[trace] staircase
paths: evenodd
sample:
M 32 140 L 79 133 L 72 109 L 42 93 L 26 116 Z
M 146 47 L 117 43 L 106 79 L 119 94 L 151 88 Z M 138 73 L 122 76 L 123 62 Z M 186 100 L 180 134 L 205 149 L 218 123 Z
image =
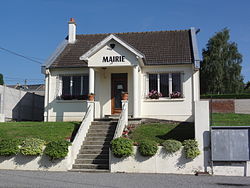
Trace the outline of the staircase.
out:
M 88 132 L 86 136 L 86 138 L 82 145 L 74 165 L 71 171 L 84 172 L 109 172 L 109 152 L 110 142 L 113 138 L 115 131 L 116 126 L 117 124 L 117 120 L 115 120 L 106 118 L 104 119 L 96 119 L 92 122 Z

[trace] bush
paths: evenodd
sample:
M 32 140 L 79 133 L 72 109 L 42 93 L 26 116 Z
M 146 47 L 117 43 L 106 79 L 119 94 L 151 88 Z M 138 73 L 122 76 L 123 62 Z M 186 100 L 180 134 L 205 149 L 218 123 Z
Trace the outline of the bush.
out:
M 198 142 L 195 140 L 191 140 L 191 139 L 189 140 L 185 140 L 183 143 L 185 154 L 187 159 L 193 159 L 197 157 L 200 153 L 199 149 L 198 148 Z
M 118 158 L 131 156 L 133 153 L 133 141 L 127 138 L 121 137 L 119 138 L 115 138 L 117 139 L 112 140 L 111 145 L 111 149 L 114 156 Z
M 139 144 L 139 151 L 142 156 L 152 156 L 156 154 L 158 149 L 157 142 L 148 140 L 146 141 L 147 140 L 143 141 Z
M 40 139 L 34 138 L 29 138 L 25 139 L 21 145 L 20 153 L 24 155 L 28 155 L 32 156 L 41 155 L 43 151 L 43 146 L 45 145 L 45 141 Z
M 164 148 L 165 148 L 168 153 L 172 153 L 176 152 L 181 149 L 182 143 L 180 141 L 174 140 L 167 140 L 162 143 L 162 144 Z
M 68 146 L 71 144 L 67 141 L 63 140 L 64 141 L 53 141 L 48 143 L 45 149 L 44 153 L 52 159 L 52 160 L 57 159 L 61 159 L 66 157 L 68 153 Z
M 15 155 L 19 153 L 19 142 L 18 140 L 10 139 L 3 139 L 5 140 L 1 140 L 0 143 L 0 156 L 8 156 Z

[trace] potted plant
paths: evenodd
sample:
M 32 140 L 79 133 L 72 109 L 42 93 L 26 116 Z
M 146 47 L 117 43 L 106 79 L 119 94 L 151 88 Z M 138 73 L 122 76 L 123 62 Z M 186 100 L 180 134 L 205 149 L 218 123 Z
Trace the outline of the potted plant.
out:
M 128 92 L 122 92 L 122 100 L 128 100 Z
M 159 92 L 155 90 L 151 90 L 148 95 L 149 98 L 152 99 L 159 99 L 159 97 L 162 97 L 162 94 Z
M 176 92 L 171 93 L 170 96 L 172 98 L 180 98 L 181 96 L 181 92 L 176 91 Z
M 94 101 L 95 94 L 94 93 L 90 93 L 88 96 L 88 100 L 90 101 Z

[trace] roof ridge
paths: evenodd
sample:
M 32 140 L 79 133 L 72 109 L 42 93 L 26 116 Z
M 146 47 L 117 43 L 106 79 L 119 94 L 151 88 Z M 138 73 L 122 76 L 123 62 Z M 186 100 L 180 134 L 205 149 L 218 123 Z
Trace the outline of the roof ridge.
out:
M 146 33 L 154 33 L 169 32 L 186 32 L 191 30 L 189 29 L 185 29 L 181 30 L 164 30 L 154 31 L 150 31 L 134 32 L 126 32 L 110 33 L 104 33 L 88 34 L 77 34 L 77 36 L 81 36 L 85 35 L 83 36 L 89 35 L 87 36 L 94 35 L 104 35 L 119 34 L 138 34 L 143 33 L 141 34 Z

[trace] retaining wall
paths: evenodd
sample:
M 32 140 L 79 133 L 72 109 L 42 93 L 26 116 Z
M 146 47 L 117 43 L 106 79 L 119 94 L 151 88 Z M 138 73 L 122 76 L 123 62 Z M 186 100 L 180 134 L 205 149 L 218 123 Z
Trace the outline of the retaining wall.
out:
M 21 154 L 15 155 L 17 156 L 12 156 L 8 157 L 0 156 L 0 169 L 20 170 L 34 170 L 53 171 L 65 171 L 69 170 L 72 166 L 72 163 L 71 146 L 69 146 L 69 152 L 65 159 L 51 161 L 49 157 L 43 154 L 44 155 L 38 156 L 25 156 Z
M 204 171 L 204 166 L 202 160 L 203 160 L 201 155 L 193 160 L 186 159 L 183 149 L 173 154 L 168 154 L 161 145 L 158 148 L 157 154 L 151 157 L 145 157 L 141 156 L 136 146 L 134 146 L 135 155 L 127 158 L 117 158 L 110 154 L 111 158 L 110 159 L 110 168 L 111 172 L 116 172 L 139 173 L 163 173 L 186 174 L 193 174 L 197 171 Z

